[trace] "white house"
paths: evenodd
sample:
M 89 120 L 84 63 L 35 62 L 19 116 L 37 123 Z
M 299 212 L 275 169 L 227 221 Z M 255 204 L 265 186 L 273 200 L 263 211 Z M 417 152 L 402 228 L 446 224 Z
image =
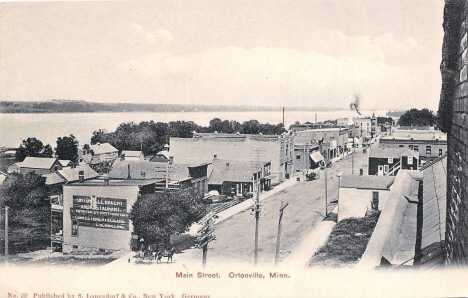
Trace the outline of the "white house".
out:
M 390 192 L 390 188 L 394 182 L 395 177 L 391 176 L 369 176 L 345 175 L 340 177 L 339 196 L 339 200 L 338 221 L 348 218 L 354 217 L 361 218 L 365 216 L 367 211 L 380 211 L 387 201 Z

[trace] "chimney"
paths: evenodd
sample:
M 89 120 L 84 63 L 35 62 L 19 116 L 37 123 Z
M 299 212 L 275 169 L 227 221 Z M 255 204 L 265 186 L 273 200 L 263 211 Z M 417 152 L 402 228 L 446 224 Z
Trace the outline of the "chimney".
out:
M 123 152 L 120 156 L 120 160 L 123 161 L 125 160 L 125 155 Z
M 174 157 L 172 156 L 170 156 L 169 159 L 169 164 L 171 164 L 172 165 L 174 161 Z
M 79 182 L 84 182 L 84 171 L 79 171 Z
M 145 179 L 145 173 L 143 170 L 141 173 L 141 179 Z
M 229 170 L 229 167 L 230 163 L 228 162 L 226 162 L 226 170 Z
M 217 159 L 217 155 L 215 154 L 213 158 L 215 161 Z
M 131 179 L 130 168 L 130 164 L 128 164 L 128 174 L 127 179 Z
M 104 185 L 107 186 L 109 185 L 109 179 L 110 178 L 106 177 L 104 179 Z

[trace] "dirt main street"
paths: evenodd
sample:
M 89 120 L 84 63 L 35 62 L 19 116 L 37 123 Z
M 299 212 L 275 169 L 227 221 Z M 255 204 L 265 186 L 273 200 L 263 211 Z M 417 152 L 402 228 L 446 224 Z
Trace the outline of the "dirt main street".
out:
M 259 245 L 258 260 L 259 264 L 274 264 L 280 204 L 282 200 L 289 203 L 283 214 L 280 260 L 284 259 L 314 228 L 316 224 L 322 220 L 325 213 L 325 170 L 321 170 L 320 179 L 312 181 L 301 181 L 283 190 L 261 202 L 261 212 L 259 224 Z M 253 264 L 254 256 L 254 246 L 255 218 L 252 211 L 248 209 L 237 214 L 217 225 L 215 233 L 217 240 L 210 243 L 207 260 L 208 265 L 212 264 L 249 263 Z M 338 194 L 338 173 L 351 174 L 352 156 L 347 156 L 343 160 L 333 163 L 331 167 L 327 169 L 328 183 L 328 202 L 336 201 Z M 202 254 L 200 249 L 193 249 L 176 256 L 177 263 L 202 261 Z M 359 169 L 367 170 L 367 154 L 362 153 L 362 149 L 358 149 L 354 158 L 354 174 L 359 176 Z

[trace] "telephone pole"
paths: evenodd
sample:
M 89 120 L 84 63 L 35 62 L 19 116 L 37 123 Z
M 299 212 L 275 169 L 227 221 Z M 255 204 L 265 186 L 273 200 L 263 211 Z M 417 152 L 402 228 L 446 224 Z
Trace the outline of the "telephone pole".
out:
M 216 240 L 216 236 L 212 234 L 215 230 L 214 225 L 215 219 L 219 217 L 212 212 L 210 212 L 199 222 L 203 225 L 198 231 L 197 243 L 199 248 L 202 248 L 202 254 L 203 252 L 202 260 L 203 268 L 206 268 L 206 263 L 208 247 L 209 242 Z
M 325 217 L 329 216 L 328 215 L 327 212 L 328 214 L 328 183 L 327 168 L 325 168 Z
M 354 175 L 354 163 L 355 147 L 355 140 L 353 136 L 353 145 L 352 160 L 352 175 Z
M 256 153 L 256 163 L 255 168 L 254 166 L 256 172 L 254 176 L 253 174 L 252 180 L 253 178 L 253 185 L 252 187 L 254 191 L 256 188 L 256 194 L 254 202 L 254 206 L 253 210 L 255 214 L 255 240 L 254 259 L 254 263 L 255 267 L 257 265 L 258 257 L 258 230 L 259 226 L 260 208 L 260 202 L 259 198 L 260 190 L 260 178 L 258 174 L 259 174 L 258 167 L 260 168 L 260 175 L 263 170 L 263 168 L 260 164 L 259 159 L 259 155 L 262 150 L 258 149 L 256 149 L 252 150 Z M 255 176 L 257 176 L 257 181 L 255 181 Z
M 5 206 L 5 265 L 9 264 L 8 263 L 9 255 L 8 246 L 9 248 L 9 232 L 8 219 L 8 215 L 9 207 L 7 206 Z
M 255 242 L 254 259 L 254 263 L 255 267 L 257 265 L 258 257 L 258 233 L 259 223 L 260 211 L 259 192 L 258 183 L 257 186 L 257 192 L 255 202 L 255 208 L 254 206 L 255 214 L 256 225 L 255 228 Z
M 281 233 L 281 229 L 283 213 L 284 209 L 289 205 L 289 203 L 283 204 L 283 201 L 281 201 L 281 204 L 279 212 L 280 212 L 278 228 L 277 240 L 275 258 L 275 267 L 278 263 L 279 259 L 280 243 Z

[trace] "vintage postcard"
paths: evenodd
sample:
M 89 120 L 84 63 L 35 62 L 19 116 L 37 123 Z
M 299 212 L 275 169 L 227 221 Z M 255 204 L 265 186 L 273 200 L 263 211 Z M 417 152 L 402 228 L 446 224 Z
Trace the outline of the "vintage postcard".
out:
M 0 1 L 0 297 L 17 298 L 200 298 L 235 297 L 467 297 L 468 229 L 467 193 L 468 145 L 468 0 L 277 0 L 267 1 L 189 0 L 149 1 Z

